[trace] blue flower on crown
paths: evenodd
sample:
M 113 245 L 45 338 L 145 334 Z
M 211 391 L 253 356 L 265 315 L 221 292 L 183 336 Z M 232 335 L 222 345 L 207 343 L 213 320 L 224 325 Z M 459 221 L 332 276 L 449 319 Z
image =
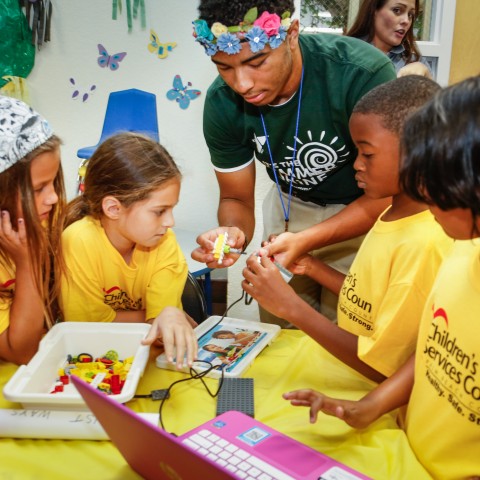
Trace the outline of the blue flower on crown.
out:
M 250 48 L 253 54 L 264 49 L 265 45 L 270 41 L 268 36 L 263 29 L 255 25 L 244 37 L 249 41 Z
M 228 33 L 224 33 L 220 35 L 217 41 L 217 45 L 218 49 L 230 55 L 239 53 L 241 49 L 240 39 L 235 35 L 229 32 Z
M 212 42 L 204 39 L 200 37 L 197 37 L 196 40 L 198 42 L 205 48 L 205 51 L 208 56 L 212 56 L 216 54 L 218 50 L 218 46 Z
M 269 40 L 270 48 L 275 49 L 281 45 L 281 44 L 285 39 L 287 35 L 287 30 L 285 27 L 281 26 L 278 33 L 270 38 Z
M 196 37 L 201 39 L 204 40 L 210 41 L 214 39 L 214 36 L 209 27 L 206 21 L 202 19 L 198 19 L 192 22 L 194 26 L 194 33 Z
M 214 35 L 208 26 L 207 21 L 199 19 L 192 22 L 194 27 L 194 34 L 195 40 L 201 44 L 205 49 L 207 55 L 212 56 L 218 51 L 218 46 L 213 42 L 216 40 Z

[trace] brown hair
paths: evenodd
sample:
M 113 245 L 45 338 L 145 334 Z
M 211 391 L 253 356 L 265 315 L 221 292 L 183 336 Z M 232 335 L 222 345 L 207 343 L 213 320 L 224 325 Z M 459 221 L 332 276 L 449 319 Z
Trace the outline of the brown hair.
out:
M 375 32 L 375 13 L 386 5 L 387 0 L 363 0 L 361 4 L 355 21 L 351 28 L 347 31 L 346 36 L 364 39 L 369 42 L 373 40 Z M 403 56 L 407 64 L 421 59 L 421 54 L 416 43 L 413 32 L 413 27 L 415 19 L 419 12 L 419 0 L 415 0 L 415 14 L 412 23 L 403 40 L 402 44 L 405 50 Z
M 180 171 L 174 161 L 165 148 L 147 136 L 138 133 L 126 132 L 117 134 L 104 141 L 94 153 L 88 162 L 84 185 L 84 193 L 70 202 L 67 208 L 66 226 L 88 215 L 98 219 L 102 217 L 102 199 L 110 194 L 115 197 L 127 208 L 137 202 L 147 199 L 151 193 L 169 180 L 181 177 Z
M 53 134 L 48 140 L 28 154 L 14 165 L 0 174 L 0 208 L 9 212 L 12 225 L 17 225 L 18 219 L 18 204 L 21 208 L 26 230 L 29 254 L 32 260 L 36 286 L 45 303 L 45 312 L 46 324 L 49 329 L 57 319 L 59 314 L 57 302 L 60 289 L 60 276 L 64 268 L 64 264 L 60 239 L 63 228 L 66 200 L 63 173 L 61 165 L 54 181 L 54 188 L 58 198 L 57 203 L 52 206 L 47 226 L 42 225 L 37 212 L 31 176 L 31 165 L 34 158 L 41 154 L 54 151 L 60 148 L 61 140 Z M 14 271 L 14 265 L 11 258 L 0 247 L 0 265 L 7 270 Z M 0 289 L 0 297 L 5 298 L 11 295 L 7 289 Z

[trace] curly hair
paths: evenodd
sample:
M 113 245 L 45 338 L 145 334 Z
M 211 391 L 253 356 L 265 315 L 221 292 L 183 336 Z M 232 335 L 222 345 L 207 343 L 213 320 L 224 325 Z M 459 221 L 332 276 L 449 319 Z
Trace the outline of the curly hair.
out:
M 361 4 L 355 21 L 351 28 L 347 31 L 346 36 L 364 39 L 369 42 L 373 40 L 375 33 L 375 13 L 384 7 L 388 0 L 363 0 Z M 419 0 L 415 0 L 415 14 L 412 23 L 403 40 L 402 45 L 405 50 L 403 57 L 407 64 L 421 59 L 421 54 L 414 37 L 413 27 L 415 19 L 419 12 Z
M 470 209 L 474 221 L 480 217 L 480 76 L 475 76 L 442 90 L 426 105 L 411 116 L 404 129 L 403 144 L 404 157 L 400 169 L 400 182 L 405 192 L 414 199 L 438 206 L 442 211 L 457 208 Z
M 429 100 L 442 88 L 434 81 L 425 77 L 417 75 L 410 75 L 395 79 L 380 85 L 371 90 L 358 101 L 354 108 L 352 113 L 369 114 L 374 114 L 381 117 L 383 127 L 400 136 L 402 132 L 406 120 L 408 116 L 422 106 Z
M 288 0 L 269 1 L 255 0 L 233 0 L 229 1 L 221 0 L 201 0 L 198 8 L 199 12 L 199 18 L 205 20 L 210 28 L 214 22 L 219 22 L 227 26 L 238 25 L 243 19 L 248 10 L 254 7 L 258 7 L 258 15 L 260 15 L 265 11 L 271 13 L 275 13 L 280 16 L 288 10 L 292 15 L 294 11 L 294 0 Z

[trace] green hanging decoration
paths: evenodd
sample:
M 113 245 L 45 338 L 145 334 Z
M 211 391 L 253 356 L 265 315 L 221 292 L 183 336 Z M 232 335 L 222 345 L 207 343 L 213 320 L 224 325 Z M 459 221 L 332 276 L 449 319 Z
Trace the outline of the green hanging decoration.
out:
M 46 42 L 50 41 L 51 20 L 52 14 L 52 4 L 50 0 L 18 0 L 21 7 L 24 10 L 26 18 L 32 32 L 32 38 L 31 42 L 39 48 Z
M 146 26 L 145 0 L 126 0 L 126 9 L 127 19 L 128 31 L 131 32 L 133 24 L 133 19 L 137 19 L 140 12 L 140 16 L 141 28 L 145 30 Z M 117 21 L 118 13 L 122 14 L 122 0 L 112 0 L 112 19 Z
M 26 78 L 29 74 L 34 66 L 35 54 L 35 48 L 31 41 L 32 32 L 22 11 L 18 0 L 0 0 L 0 36 L 0 88 L 6 85 L 9 79 L 3 77 L 15 77 Z

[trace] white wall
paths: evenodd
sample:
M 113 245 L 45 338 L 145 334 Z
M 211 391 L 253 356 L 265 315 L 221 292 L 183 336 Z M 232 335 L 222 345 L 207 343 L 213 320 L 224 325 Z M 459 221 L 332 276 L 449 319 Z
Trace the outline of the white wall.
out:
M 203 104 L 207 88 L 216 75 L 216 70 L 201 48 L 192 38 L 192 22 L 197 16 L 197 0 L 146 0 L 147 27 L 142 31 L 139 19 L 133 21 L 132 31 L 128 33 L 126 11 L 121 12 L 116 21 L 112 20 L 112 2 L 108 0 L 54 0 L 51 39 L 37 54 L 34 68 L 27 80 L 32 105 L 47 118 L 58 135 L 63 139 L 62 160 L 69 199 L 75 195 L 78 164 L 76 153 L 79 148 L 96 144 L 100 137 L 108 96 L 111 91 L 136 88 L 156 94 L 160 135 L 160 140 L 178 163 L 184 175 L 179 205 L 175 210 L 176 223 L 178 227 L 200 233 L 216 226 L 216 213 L 218 201 L 218 188 L 202 133 L 202 118 Z M 191 103 L 187 110 L 182 110 L 165 96 L 176 74 L 181 75 L 183 82 L 192 81 L 192 87 L 202 91 L 202 95 Z M 116 72 L 97 66 L 98 43 L 102 43 L 110 54 L 126 51 L 127 55 Z M 177 42 L 176 46 L 166 59 L 160 59 L 147 50 L 151 27 L 157 33 L 161 42 Z M 230 303 L 240 296 L 241 271 L 245 258 L 229 270 L 229 288 L 228 299 Z M 242 318 L 258 319 L 255 301 L 250 307 L 236 305 L 230 314 Z M 86 102 L 70 98 L 74 90 L 68 79 L 72 76 L 83 94 L 94 84 L 97 88 Z M 258 207 L 270 182 L 261 168 L 257 187 Z M 257 233 L 251 245 L 260 245 L 260 237 Z M 257 211 L 257 225 L 261 225 L 261 213 Z

